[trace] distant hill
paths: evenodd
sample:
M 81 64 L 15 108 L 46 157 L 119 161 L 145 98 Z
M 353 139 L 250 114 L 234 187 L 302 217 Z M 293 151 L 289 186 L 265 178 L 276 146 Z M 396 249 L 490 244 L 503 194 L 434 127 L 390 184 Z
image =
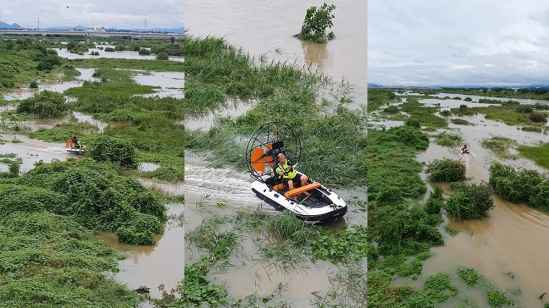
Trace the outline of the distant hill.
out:
M 9 29 L 17 29 L 24 28 L 19 25 L 20 24 L 15 23 L 11 25 L 10 25 L 1 21 L 0 22 L 0 28 Z

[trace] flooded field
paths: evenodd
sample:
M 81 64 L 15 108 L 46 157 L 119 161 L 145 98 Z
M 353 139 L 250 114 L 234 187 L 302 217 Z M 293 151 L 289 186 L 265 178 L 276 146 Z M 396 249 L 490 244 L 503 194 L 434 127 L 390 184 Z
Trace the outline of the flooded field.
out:
M 549 280 L 549 265 L 545 247 L 549 244 L 549 239 L 545 236 L 549 231 L 549 214 L 529 207 L 524 204 L 514 204 L 494 195 L 494 208 L 488 211 L 488 217 L 481 220 L 454 221 L 450 214 L 444 217 L 450 229 L 459 232 L 454 236 L 441 229 L 444 239 L 444 246 L 432 248 L 434 256 L 424 262 L 422 276 L 426 277 L 441 272 L 452 273 L 459 266 L 471 267 L 490 280 L 497 287 L 508 292 L 519 289 L 523 294 L 517 298 L 519 307 L 542 307 L 537 297 L 546 290 Z M 460 154 L 458 145 L 454 148 L 443 147 L 430 142 L 428 150 L 419 152 L 417 161 L 427 164 L 437 159 L 449 158 L 463 161 L 466 167 L 467 183 L 480 183 L 489 181 L 488 169 L 493 162 L 498 161 L 515 168 L 533 169 L 543 173 L 548 171 L 531 161 L 517 155 L 516 159 L 502 159 L 490 150 L 482 147 L 482 141 L 497 136 L 514 140 L 520 145 L 536 145 L 540 142 L 549 142 L 549 136 L 540 133 L 526 132 L 500 122 L 485 119 L 483 113 L 474 116 L 452 117 L 467 120 L 472 125 L 461 125 L 449 124 L 450 132 L 461 136 L 470 149 L 471 154 Z M 439 102 L 443 108 L 454 108 L 462 102 L 452 100 L 442 101 L 428 99 L 419 101 L 429 106 Z M 484 300 L 476 290 L 460 290 L 460 294 L 471 297 L 476 300 L 479 307 L 488 307 Z M 452 193 L 448 185 L 443 183 L 446 198 Z M 516 155 L 516 146 L 511 146 L 508 153 Z M 436 183 L 429 183 L 428 187 L 431 192 Z M 407 282 L 417 287 L 422 287 L 416 282 Z M 422 173 L 422 179 L 427 180 L 426 175 Z M 534 104 L 533 100 L 525 103 Z
M 157 245 L 153 246 L 140 246 L 120 244 L 114 234 L 104 234 L 100 236 L 108 245 L 127 255 L 127 259 L 120 262 L 120 271 L 114 278 L 134 290 L 142 286 L 149 286 L 151 297 L 161 298 L 161 293 L 158 289 L 159 285 L 164 284 L 169 292 L 183 278 L 185 261 L 184 248 L 183 204 L 167 204 L 170 218 L 166 225 L 164 234 L 156 236 Z M 0 135 L 0 139 L 7 140 L 5 144 L 0 145 L 0 154 L 14 153 L 23 160 L 20 171 L 25 172 L 32 169 L 35 163 L 41 161 L 48 163 L 54 160 L 64 161 L 70 158 L 79 158 L 79 155 L 71 154 L 66 151 L 64 143 L 48 143 L 11 132 Z M 136 74 L 133 79 L 139 84 L 161 87 L 155 93 L 148 96 L 183 98 L 184 74 L 175 72 L 152 72 L 148 74 Z M 4 94 L 5 100 L 22 100 L 45 90 L 61 93 L 70 88 L 82 86 L 83 81 L 97 81 L 93 76 L 95 69 L 88 69 L 76 68 L 82 74 L 76 77 L 75 81 L 68 82 L 40 83 L 38 89 L 21 89 L 11 93 Z M 40 120 L 24 121 L 18 124 L 25 127 L 31 132 L 41 128 L 51 129 L 56 124 L 67 120 L 49 120 Z M 70 113 L 80 122 L 87 122 L 97 127 L 100 134 L 109 124 L 93 119 L 92 115 L 74 111 Z M 145 186 L 162 189 L 178 194 L 183 194 L 182 186 L 177 184 L 169 185 L 163 188 L 161 183 L 141 180 Z M 143 59 L 135 52 L 115 52 L 110 54 L 117 54 L 120 58 Z M 141 171 L 152 171 L 159 167 L 155 164 L 145 163 L 140 166 Z M 16 110 L 16 103 L 2 107 L 3 112 Z M 59 54 L 63 56 L 65 50 L 58 50 Z M 80 57 L 66 52 L 67 56 Z
M 266 55 L 269 61 L 273 59 L 292 63 L 311 64 L 320 71 L 328 73 L 336 83 L 344 79 L 349 82 L 352 90 L 356 107 L 366 102 L 367 81 L 366 74 L 367 67 L 366 50 L 367 40 L 366 17 L 366 1 L 337 1 L 329 2 L 337 7 L 334 11 L 333 28 L 327 30 L 335 32 L 336 38 L 325 45 L 303 42 L 292 36 L 300 32 L 307 8 L 314 6 L 318 6 L 322 4 L 309 0 L 297 3 L 287 0 L 272 1 L 259 4 L 249 0 L 241 0 L 229 3 L 221 1 L 207 2 L 193 0 L 185 2 L 186 14 L 185 18 L 188 34 L 199 37 L 211 36 L 222 37 L 231 44 L 242 48 L 253 56 Z
M 292 36 L 300 31 L 307 8 L 320 4 L 309 1 L 297 4 L 285 0 L 259 4 L 244 0 L 230 3 L 218 1 L 211 3 L 187 0 L 185 17 L 188 34 L 197 37 L 215 36 L 224 38 L 229 44 L 242 48 L 252 56 L 265 55 L 269 64 L 272 60 L 295 64 L 299 67 L 310 64 L 312 69 L 331 76 L 335 84 L 340 84 L 344 78 L 349 84 L 350 95 L 353 99 L 348 108 L 359 109 L 366 101 L 366 38 L 365 3 L 336 2 L 334 27 L 327 32 L 334 31 L 336 39 L 325 45 L 302 42 Z M 240 244 L 242 250 L 237 257 L 231 257 L 229 262 L 234 265 L 224 271 L 210 272 L 209 278 L 226 286 L 230 294 L 242 298 L 249 295 L 266 296 L 276 293 L 289 300 L 287 304 L 293 307 L 314 307 L 315 295 L 323 296 L 330 290 L 333 277 L 340 271 L 328 262 L 304 262 L 299 268 L 282 270 L 279 265 L 261 259 L 258 244 L 245 237 Z M 205 218 L 221 215 L 234 215 L 237 210 L 251 212 L 258 209 L 270 215 L 280 215 L 272 207 L 262 202 L 251 190 L 252 179 L 248 173 L 231 168 L 210 168 L 208 154 L 185 152 L 185 230 L 195 230 Z M 229 104 L 229 108 L 220 110 L 205 117 L 185 120 L 186 129 L 208 131 L 217 117 L 230 116 L 234 118 L 245 113 L 255 106 L 254 102 L 238 102 Z M 351 208 L 342 221 L 325 227 L 336 230 L 352 224 L 365 225 L 367 221 L 366 214 Z M 362 188 L 352 191 L 334 189 L 336 193 L 349 202 L 354 198 L 366 199 Z M 201 253 L 193 247 L 187 249 L 188 263 L 196 261 Z M 320 93 L 330 100 L 330 93 Z

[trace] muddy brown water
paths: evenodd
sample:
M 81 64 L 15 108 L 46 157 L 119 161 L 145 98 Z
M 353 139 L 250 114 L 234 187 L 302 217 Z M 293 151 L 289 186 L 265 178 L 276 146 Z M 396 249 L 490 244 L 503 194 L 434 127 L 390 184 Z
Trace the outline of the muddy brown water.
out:
M 518 303 L 520 307 L 542 307 L 537 296 L 546 291 L 549 284 L 549 257 L 547 253 L 549 242 L 549 215 L 521 204 L 514 204 L 494 195 L 494 208 L 488 212 L 488 217 L 482 220 L 453 221 L 449 214 L 446 218 L 449 222 L 449 227 L 460 233 L 451 236 L 444 232 L 445 245 L 431 249 L 435 256 L 424 262 L 422 274 L 426 277 L 442 271 L 452 273 L 459 266 L 466 266 L 474 269 L 489 279 L 497 287 L 503 289 L 515 289 L 520 287 L 522 294 Z M 431 143 L 428 149 L 418 155 L 417 160 L 426 163 L 442 158 L 461 159 L 467 166 L 466 176 L 472 178 L 467 182 L 474 183 L 488 182 L 489 176 L 488 168 L 494 160 L 518 168 L 534 169 L 543 172 L 548 171 L 525 158 L 513 160 L 502 160 L 489 150 L 481 147 L 482 139 L 498 136 L 514 139 L 520 144 L 533 145 L 539 141 L 549 142 L 549 136 L 538 133 L 526 132 L 500 122 L 484 119 L 484 115 L 462 117 L 476 126 L 448 125 L 456 132 L 462 135 L 464 141 L 470 145 L 471 155 L 459 155 L 459 145 L 451 149 Z M 480 307 L 490 307 L 484 298 L 471 290 L 462 290 L 463 294 L 475 298 Z M 443 184 L 446 196 L 450 195 L 449 185 Z M 428 187 L 430 191 L 436 183 L 429 183 Z M 516 279 L 512 279 L 507 273 L 512 273 Z
M 208 2 L 192 0 L 185 2 L 185 26 L 188 34 L 198 37 L 214 36 L 224 38 L 227 42 L 244 50 L 254 56 L 265 55 L 267 59 L 310 66 L 329 75 L 337 83 L 344 79 L 349 83 L 351 94 L 355 101 L 349 107 L 357 108 L 366 103 L 367 80 L 366 75 L 366 1 L 336 1 L 334 27 L 328 31 L 336 33 L 336 39 L 323 45 L 300 41 L 292 36 L 299 32 L 307 10 L 310 6 L 323 4 L 308 0 L 297 3 L 285 0 L 258 3 L 248 0 L 239 0 L 230 2 L 218 1 Z M 185 229 L 191 230 L 197 227 L 204 218 L 214 215 L 232 215 L 235 209 L 250 211 L 260 208 L 268 213 L 277 214 L 271 207 L 262 203 L 251 191 L 252 180 L 248 174 L 230 169 L 214 169 L 208 167 L 207 159 L 199 154 L 186 153 L 185 188 Z M 287 285 L 288 289 L 281 295 L 292 300 L 291 307 L 310 307 L 314 297 L 310 292 L 329 290 L 329 264 L 321 263 L 283 273 L 263 262 L 250 260 L 259 248 L 245 240 L 241 245 L 248 256 L 246 260 L 231 259 L 235 266 L 222 273 L 212 273 L 209 278 L 225 283 L 231 294 L 242 297 L 255 293 L 262 296 L 274 292 L 279 283 Z M 184 121 L 186 128 L 206 130 L 210 128 L 216 115 L 229 115 L 235 117 L 249 110 L 251 104 L 239 104 L 206 117 Z M 366 214 L 350 209 L 344 220 L 327 227 L 337 229 L 349 224 L 367 224 Z M 365 199 L 365 193 L 358 191 L 334 190 L 348 201 L 354 196 Z M 191 249 L 187 252 L 189 263 L 200 254 Z
M 366 14 L 366 1 L 346 1 L 340 0 L 328 3 L 335 5 L 333 27 L 327 31 L 334 31 L 336 38 L 324 45 L 300 41 L 292 36 L 300 32 L 306 11 L 309 7 L 323 5 L 312 0 L 293 2 L 289 0 L 283 0 L 258 3 L 250 0 L 239 0 L 230 2 L 189 0 L 185 2 L 185 25 L 187 33 L 196 37 L 204 37 L 208 36 L 223 37 L 228 43 L 242 48 L 253 56 L 265 55 L 268 59 L 291 63 L 297 62 L 300 66 L 312 64 L 314 68 L 326 73 L 337 83 L 344 79 L 349 82 L 354 100 L 350 107 L 357 108 L 366 103 L 367 81 L 366 73 L 367 65 L 366 51 L 367 41 Z M 209 127 L 211 123 L 211 116 L 201 124 L 194 120 L 188 127 Z M 248 108 L 243 108 L 231 115 L 243 114 Z

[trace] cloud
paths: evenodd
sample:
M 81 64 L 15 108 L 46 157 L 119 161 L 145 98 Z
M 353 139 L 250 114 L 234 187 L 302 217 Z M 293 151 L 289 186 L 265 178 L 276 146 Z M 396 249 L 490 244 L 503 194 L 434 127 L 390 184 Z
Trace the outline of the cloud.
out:
M 549 64 L 545 56 L 549 50 L 549 3 L 535 0 L 526 0 L 519 2 L 506 2 L 490 0 L 482 1 L 465 0 L 458 2 L 428 0 L 420 2 L 410 2 L 373 0 L 368 2 L 368 80 L 372 83 L 394 85 L 398 81 L 407 82 L 408 85 L 421 85 L 427 81 L 435 84 L 456 85 L 486 83 L 494 84 L 513 83 L 523 84 L 532 82 L 549 84 Z
M 149 1 L 137 0 L 133 1 L 125 0 L 108 1 L 104 0 L 71 1 L 47 0 L 19 0 L 17 1 L 4 1 L 0 7 L 0 20 L 9 24 L 17 23 L 24 27 L 35 27 L 39 24 L 41 28 L 48 27 L 84 25 L 90 27 L 107 26 L 121 28 L 144 28 L 183 27 L 183 0 L 161 0 Z

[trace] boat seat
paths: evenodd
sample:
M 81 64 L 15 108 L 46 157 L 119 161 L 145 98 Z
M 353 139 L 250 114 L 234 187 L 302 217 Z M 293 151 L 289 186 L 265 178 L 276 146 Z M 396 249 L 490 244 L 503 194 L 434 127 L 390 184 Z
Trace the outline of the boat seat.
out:
M 321 186 L 321 184 L 317 182 L 316 182 L 297 188 L 296 188 L 285 193 L 285 197 L 291 197 L 304 192 L 317 188 Z

